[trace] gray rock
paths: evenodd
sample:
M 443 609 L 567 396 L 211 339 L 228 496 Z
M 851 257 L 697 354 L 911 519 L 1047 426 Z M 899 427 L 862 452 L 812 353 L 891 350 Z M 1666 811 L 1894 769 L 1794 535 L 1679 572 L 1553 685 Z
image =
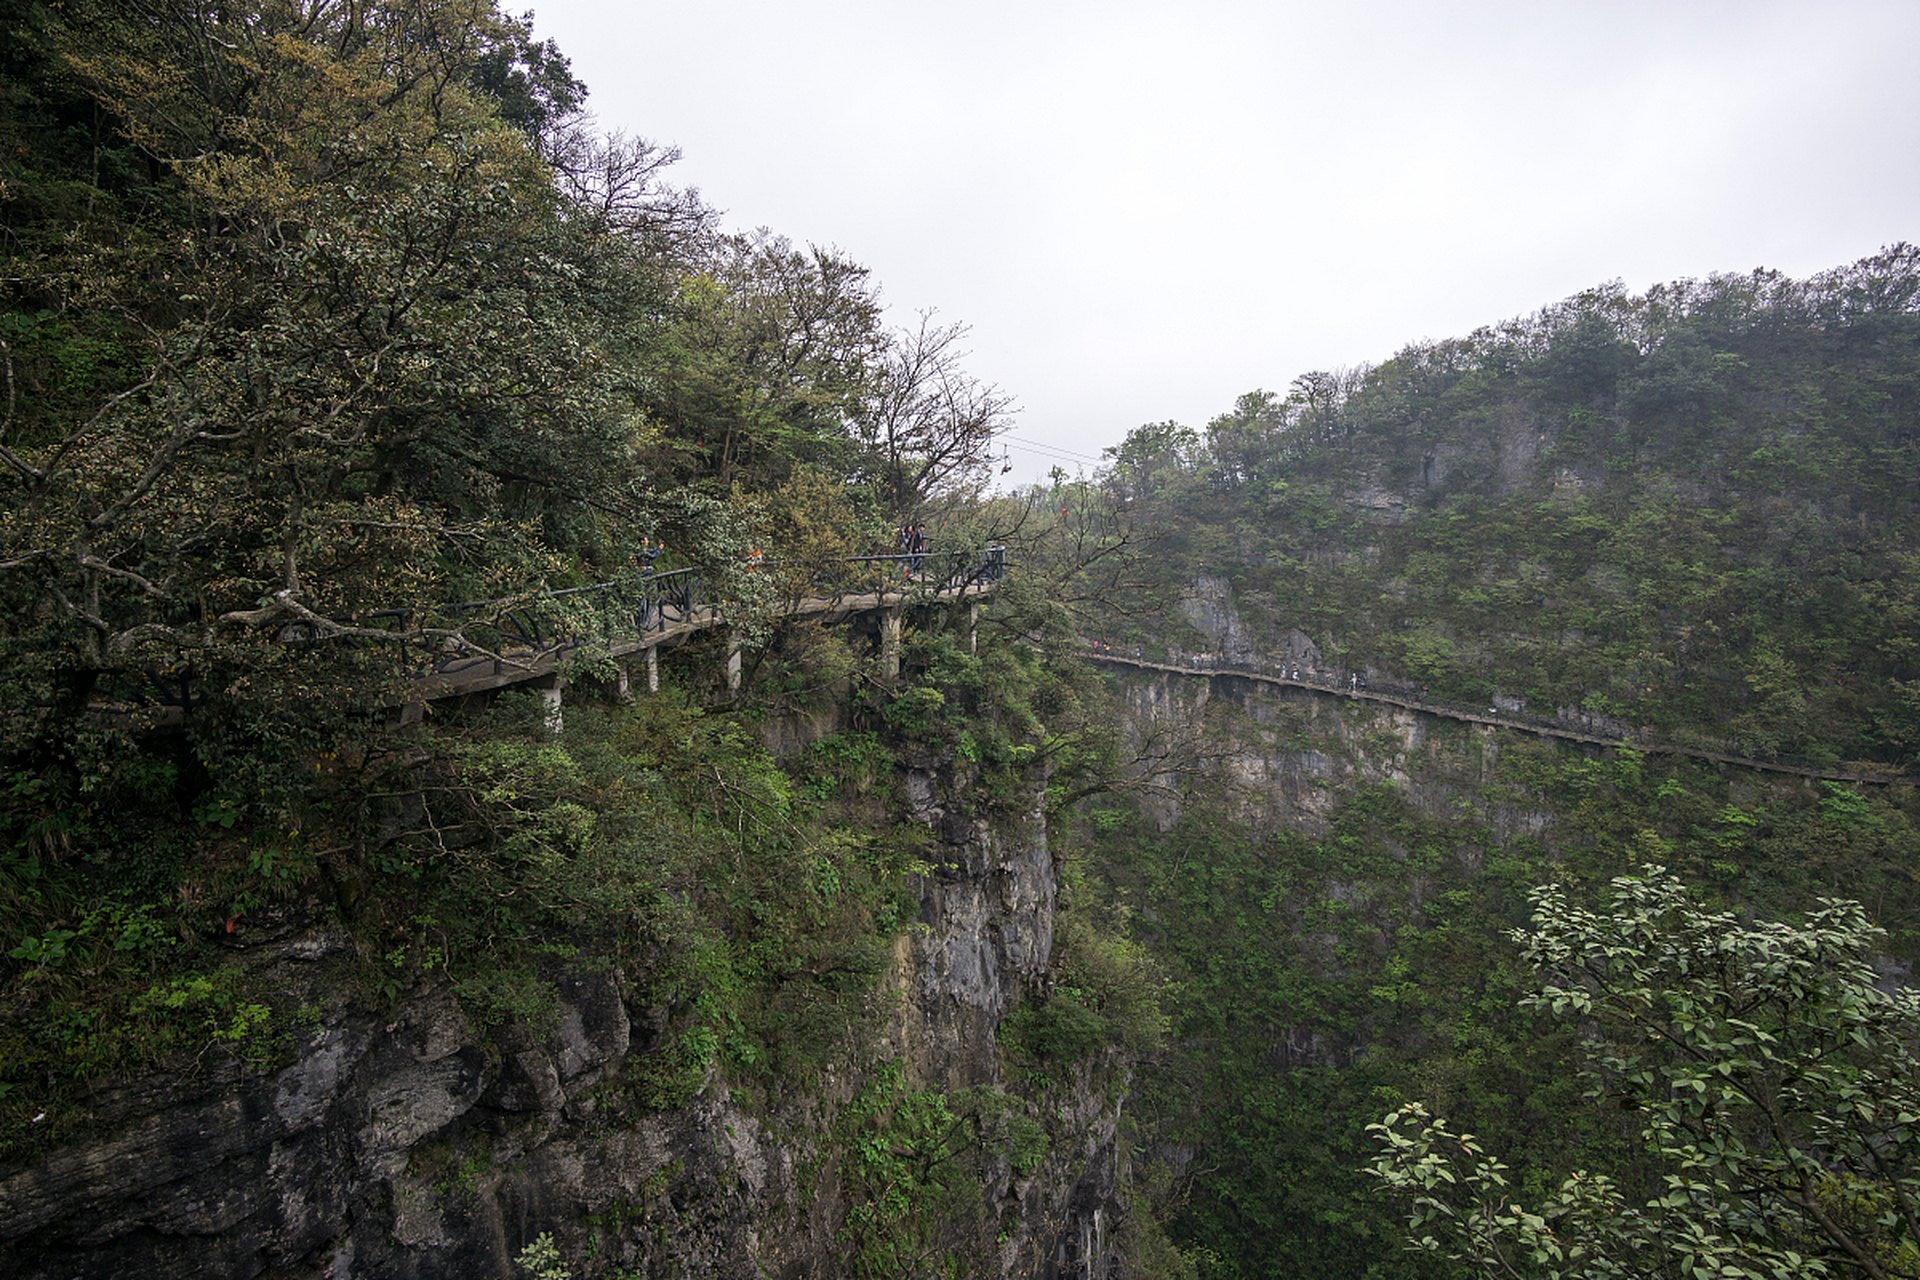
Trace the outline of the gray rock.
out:
M 834 1118 L 878 1059 L 902 1058 L 912 1087 L 1000 1086 L 996 1028 L 1031 988 L 1044 984 L 1052 953 L 1056 881 L 1038 789 L 1016 817 L 974 812 L 968 777 L 933 759 L 915 761 L 904 782 L 910 818 L 935 833 L 917 927 L 896 941 L 894 974 L 875 1001 L 875 1039 L 849 1042 L 847 1054 L 809 1093 L 753 1107 L 716 1074 L 687 1105 L 649 1115 L 609 1083 L 666 1037 L 670 1011 L 636 1006 L 621 971 L 583 966 L 549 976 L 556 1006 L 550 1029 L 476 1027 L 449 990 L 417 990 L 379 1013 L 355 1004 L 331 969 L 346 947 L 339 934 L 281 928 L 267 942 L 235 949 L 301 1005 L 323 1011 L 283 1068 L 261 1073 L 224 1059 L 102 1088 L 92 1098 L 86 1138 L 0 1170 L 0 1273 L 21 1280 L 271 1276 L 291 1279 L 520 1277 L 516 1255 L 542 1232 L 552 1234 L 578 1280 L 621 1273 L 755 1280 L 767 1275 L 828 1277 L 847 1273 L 841 1234 L 848 1203 L 832 1138 Z M 1038 1100 L 1006 1100 L 1060 1134 L 1042 1165 L 1016 1183 L 1004 1162 L 988 1170 L 980 1195 L 1008 1226 L 971 1245 L 986 1274 L 1029 1274 L 1047 1258 L 1068 1259 L 1082 1276 L 1108 1274 L 1120 1153 L 1116 1135 L 1124 1078 L 1085 1073 Z

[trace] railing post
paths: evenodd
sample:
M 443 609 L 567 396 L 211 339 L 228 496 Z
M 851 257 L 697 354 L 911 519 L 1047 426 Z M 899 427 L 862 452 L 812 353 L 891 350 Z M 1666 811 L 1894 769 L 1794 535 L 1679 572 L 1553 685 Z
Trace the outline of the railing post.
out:
M 898 608 L 884 609 L 882 616 L 882 665 L 885 678 L 894 679 L 898 677 L 900 669 L 900 642 L 901 626 Z
M 536 678 L 531 684 L 540 699 L 543 725 L 548 733 L 557 734 L 563 731 L 564 723 L 562 704 L 564 681 L 555 673 Z
M 561 729 L 564 686 L 553 666 L 586 643 L 572 632 L 548 636 L 536 609 L 524 607 L 499 615 L 468 643 L 458 643 L 459 633 L 434 643 L 417 671 L 408 660 L 411 650 L 403 635 L 412 622 L 405 610 L 379 611 L 375 617 L 400 619 L 399 661 L 420 692 L 443 698 L 508 685 L 522 685 L 541 696 L 548 727 Z M 837 571 L 814 583 L 836 589 L 830 600 L 800 600 L 788 612 L 829 612 L 844 619 L 850 582 L 859 588 L 861 616 L 876 606 L 881 616 L 883 667 L 889 679 L 899 678 L 902 621 L 898 610 L 909 595 L 943 597 L 943 625 L 954 625 L 953 594 L 968 598 L 968 649 L 977 654 L 979 607 L 970 597 L 1001 581 L 1007 567 L 1004 546 L 989 544 L 983 557 L 975 551 L 848 557 L 861 570 L 854 577 Z M 707 631 L 727 625 L 712 605 L 701 607 L 699 572 L 690 568 L 645 575 L 637 610 L 624 617 L 620 635 L 608 630 L 601 638 L 622 656 L 640 647 L 646 654 L 648 692 L 659 692 L 658 645 L 638 643 L 651 633 Z M 737 694 L 744 684 L 743 638 L 730 633 L 726 658 L 728 691 Z M 448 606 L 456 621 L 507 603 L 503 600 L 462 602 Z M 425 714 L 425 703 L 416 697 L 416 705 L 399 704 L 392 709 L 400 724 L 411 723 Z M 544 593 L 544 599 L 620 587 L 613 581 Z M 622 671 L 611 691 L 624 700 L 638 674 Z M 190 716 L 193 700 L 183 684 L 182 710 Z M 302 639 L 291 627 L 280 639 Z M 905 566 L 917 562 L 920 570 L 907 575 Z M 508 656 L 475 656 L 474 649 Z

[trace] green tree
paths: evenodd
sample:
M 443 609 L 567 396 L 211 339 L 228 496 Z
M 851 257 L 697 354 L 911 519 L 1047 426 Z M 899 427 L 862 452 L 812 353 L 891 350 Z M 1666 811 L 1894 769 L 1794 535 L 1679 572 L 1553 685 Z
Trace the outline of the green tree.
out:
M 66 88 L 113 122 L 112 135 L 156 176 L 121 200 L 121 221 L 82 223 L 79 237 L 52 233 L 64 205 L 53 200 L 19 238 L 8 328 L 20 336 L 23 316 L 79 316 L 113 340 L 107 372 L 63 379 L 55 413 L 8 421 L 0 447 L 0 491 L 12 516 L 0 532 L 0 594 L 16 730 L 44 735 L 92 695 L 101 676 L 195 668 L 204 692 L 242 691 L 265 706 L 354 693 L 344 680 L 288 686 L 287 635 L 370 637 L 393 630 L 442 643 L 465 627 L 440 606 L 473 597 L 527 597 L 579 578 L 582 559 L 618 562 L 641 482 L 633 448 L 646 434 L 620 353 L 648 322 L 649 294 L 602 218 L 578 217 L 518 123 L 503 122 L 493 96 L 468 87 L 502 49 L 523 55 L 526 35 L 481 0 L 389 0 L 310 12 L 270 3 L 253 11 L 106 4 L 69 27 L 50 17 L 44 42 Z M 66 322 L 34 350 L 51 368 L 74 363 L 75 325 Z
M 1239 396 L 1231 412 L 1217 416 L 1207 426 L 1207 446 L 1213 457 L 1215 482 L 1228 488 L 1259 478 L 1282 446 L 1282 439 L 1295 423 L 1294 405 L 1272 392 L 1258 389 Z
M 712 241 L 678 283 L 670 327 L 651 355 L 654 413 L 668 430 L 656 466 L 680 478 L 763 489 L 779 483 L 800 463 L 849 473 L 874 373 L 887 348 L 878 294 L 867 269 L 831 248 L 801 248 L 764 230 Z
M 1196 473 L 1204 448 L 1196 431 L 1172 421 L 1144 424 L 1130 432 L 1120 445 L 1105 448 L 1102 457 L 1111 461 L 1103 473 L 1108 490 L 1121 502 L 1134 502 L 1167 493 Z
M 1882 988 L 1872 962 L 1885 938 L 1855 902 L 1826 899 L 1799 924 L 1744 920 L 1738 913 L 1705 910 L 1660 866 L 1616 879 L 1605 911 L 1577 908 L 1557 885 L 1535 890 L 1533 928 L 1513 934 L 1541 982 L 1525 1005 L 1584 1031 L 1584 1072 L 1595 1095 L 1637 1116 L 1642 1127 L 1624 1179 L 1577 1171 L 1534 1208 L 1523 1208 L 1501 1161 L 1415 1104 L 1370 1127 L 1382 1147 L 1366 1170 L 1407 1209 L 1411 1247 L 1464 1261 L 1489 1277 L 1740 1277 L 1863 1276 L 1881 1280 L 1920 1272 L 1920 992 Z
M 1547 354 L 1540 363 L 1540 370 L 1558 394 L 1580 402 L 1610 403 L 1622 376 L 1633 366 L 1637 352 L 1621 338 L 1611 317 L 1591 311 L 1580 314 L 1574 322 L 1552 334 Z

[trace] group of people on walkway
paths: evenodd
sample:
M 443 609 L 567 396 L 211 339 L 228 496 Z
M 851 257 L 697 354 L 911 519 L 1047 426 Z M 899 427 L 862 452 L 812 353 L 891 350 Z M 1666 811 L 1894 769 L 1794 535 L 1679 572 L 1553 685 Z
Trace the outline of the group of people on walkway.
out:
M 926 550 L 927 543 L 923 524 L 916 521 L 901 525 L 899 532 L 899 550 L 901 555 L 907 558 L 903 576 L 909 581 L 919 572 Z

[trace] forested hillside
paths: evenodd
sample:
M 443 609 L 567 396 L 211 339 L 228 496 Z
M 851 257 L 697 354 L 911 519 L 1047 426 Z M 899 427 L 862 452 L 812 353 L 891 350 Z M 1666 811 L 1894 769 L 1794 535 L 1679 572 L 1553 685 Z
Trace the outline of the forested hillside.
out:
M 1299 376 L 1285 394 L 1253 391 L 1203 429 L 1149 423 L 1114 448 L 1098 484 L 1156 539 L 1136 585 L 1087 628 L 1142 724 L 1206 715 L 1218 763 L 1191 774 L 1178 801 L 1093 809 L 1088 830 L 1106 893 L 1181 983 L 1174 1049 L 1145 1072 L 1131 1106 L 1163 1156 L 1176 1231 L 1206 1275 L 1425 1275 L 1439 1260 L 1400 1253 L 1400 1219 L 1360 1170 L 1378 1144 L 1366 1129 L 1402 1103 L 1419 1103 L 1509 1162 L 1512 1203 L 1542 1207 L 1546 1189 L 1579 1168 L 1617 1179 L 1633 1206 L 1710 1175 L 1640 1145 L 1639 1101 L 1617 1104 L 1618 1071 L 1576 1076 L 1585 1030 L 1522 1007 L 1537 981 L 1508 930 L 1528 924 L 1531 887 L 1557 881 L 1582 905 L 1602 902 L 1610 879 L 1658 863 L 1735 918 L 1800 921 L 1825 897 L 1855 898 L 1892 937 L 1820 963 L 1903 981 L 1920 936 L 1920 839 L 1913 828 L 1920 455 L 1920 252 L 1903 245 L 1804 282 L 1765 272 L 1674 283 L 1637 296 L 1609 286 L 1460 339 L 1414 345 L 1380 365 Z M 1465 1250 L 1477 1274 L 1602 1274 L 1575 1215 L 1507 1250 Z M 1321 691 L 1364 691 L 1482 714 L 1478 724 Z M 1621 1275 L 1691 1274 L 1681 1258 L 1625 1249 Z M 1572 729 L 1613 749 L 1488 728 L 1498 720 Z M 1849 1274 L 1856 1264 L 1790 1233 L 1786 1245 Z M 1903 1130 L 1880 1138 L 1889 1168 L 1912 1169 Z M 1753 759 L 1741 768 L 1665 753 L 1670 745 Z M 1826 782 L 1766 771 L 1770 762 L 1831 770 Z M 1895 1256 L 1907 1229 L 1891 1215 L 1879 1248 Z M 1168 677 L 1128 666 L 1134 654 L 1191 673 Z M 1687 1239 L 1685 1216 L 1669 1212 L 1663 1239 Z M 1709 1214 L 1714 1230 L 1740 1236 L 1733 1218 Z
M 1412 346 L 1376 368 L 1302 375 L 1285 396 L 1256 390 L 1198 432 L 1172 423 L 1139 428 L 1113 452 L 1112 484 L 1169 526 L 1158 590 L 1213 574 L 1259 608 L 1263 651 L 1288 626 L 1312 635 L 1326 667 L 1364 672 L 1466 701 L 1508 698 L 1545 713 L 1572 707 L 1636 726 L 1818 757 L 1911 763 L 1920 747 L 1914 643 L 1920 428 L 1915 401 L 1920 253 L 1905 245 L 1804 282 L 1765 272 L 1674 283 L 1635 297 L 1607 287 L 1461 339 Z M 1192 632 L 1162 638 L 1204 649 L 1208 639 Z

